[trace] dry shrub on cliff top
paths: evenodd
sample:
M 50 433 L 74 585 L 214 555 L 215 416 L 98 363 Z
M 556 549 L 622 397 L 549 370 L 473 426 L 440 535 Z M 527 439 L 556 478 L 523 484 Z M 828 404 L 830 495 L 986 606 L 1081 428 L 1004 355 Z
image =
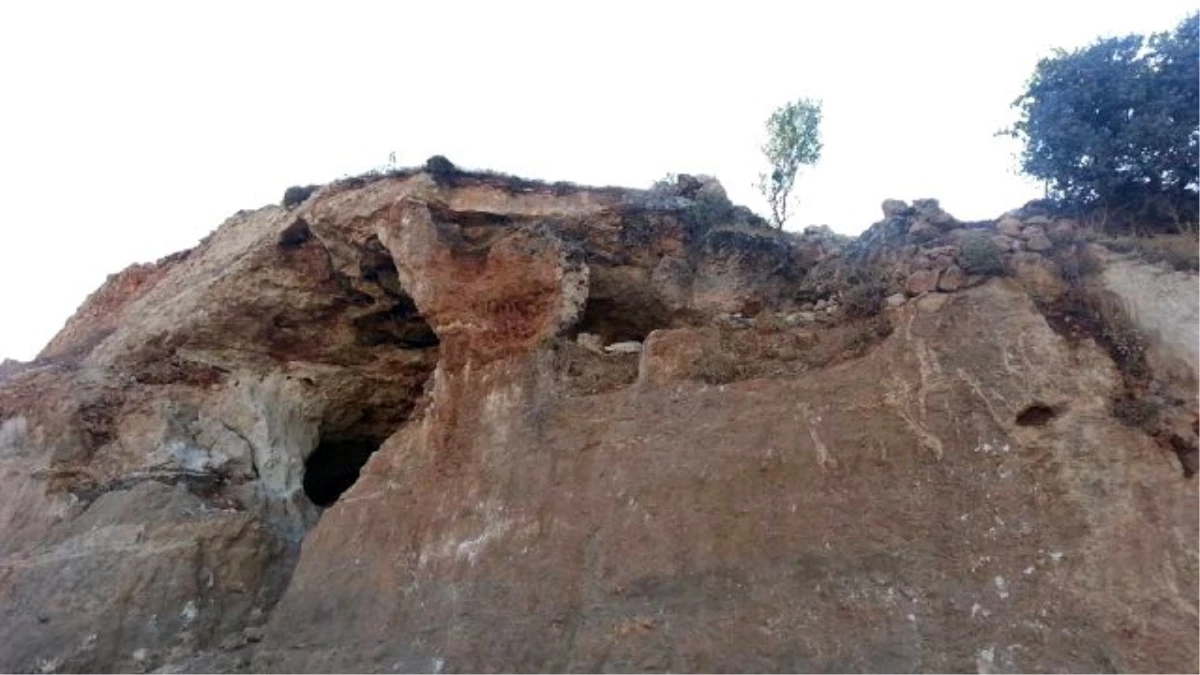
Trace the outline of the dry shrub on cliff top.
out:
M 1000 249 L 988 236 L 980 232 L 972 231 L 963 236 L 960 245 L 960 261 L 962 268 L 970 274 L 979 275 L 999 275 L 1004 273 L 1004 267 Z
M 1154 264 L 1164 262 L 1176 271 L 1200 271 L 1200 242 L 1195 233 L 1146 236 L 1127 236 L 1108 238 L 1099 242 L 1111 250 L 1123 253 L 1134 253 L 1147 262 Z
M 285 192 L 282 201 L 282 206 L 289 209 L 298 206 L 309 198 L 320 187 L 316 185 L 309 185 L 305 186 L 290 186 Z
M 426 160 L 423 168 L 440 184 L 446 181 L 455 175 L 458 171 L 457 167 L 445 157 L 441 155 L 435 155 Z

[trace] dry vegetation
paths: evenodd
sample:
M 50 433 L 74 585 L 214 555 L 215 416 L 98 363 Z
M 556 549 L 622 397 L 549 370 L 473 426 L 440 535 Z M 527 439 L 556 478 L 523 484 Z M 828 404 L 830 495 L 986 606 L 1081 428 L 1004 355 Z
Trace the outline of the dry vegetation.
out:
M 1183 233 L 1179 234 L 1164 234 L 1148 236 L 1140 236 L 1130 235 L 1106 238 L 1099 242 L 1112 250 L 1124 253 L 1134 253 L 1144 260 L 1155 264 L 1164 262 L 1174 269 L 1180 271 L 1200 271 L 1200 241 L 1195 233 Z

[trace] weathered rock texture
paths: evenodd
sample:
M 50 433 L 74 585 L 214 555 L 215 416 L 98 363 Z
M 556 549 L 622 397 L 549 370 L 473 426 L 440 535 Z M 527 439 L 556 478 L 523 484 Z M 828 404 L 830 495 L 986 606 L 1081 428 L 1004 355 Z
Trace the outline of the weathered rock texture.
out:
M 446 161 L 438 170 L 342 181 L 280 206 L 234 216 L 195 249 L 115 276 L 89 299 L 35 362 L 0 369 L 0 670 L 537 671 L 1032 671 L 1197 670 L 1196 275 L 1169 275 L 1099 248 L 1075 225 L 1017 210 L 995 223 L 959 223 L 931 200 L 885 203 L 885 219 L 854 241 L 820 228 L 784 235 L 728 202 L 716 182 L 688 177 L 650 192 L 551 185 L 456 171 Z M 1162 306 L 1139 288 L 1147 274 L 1172 301 Z

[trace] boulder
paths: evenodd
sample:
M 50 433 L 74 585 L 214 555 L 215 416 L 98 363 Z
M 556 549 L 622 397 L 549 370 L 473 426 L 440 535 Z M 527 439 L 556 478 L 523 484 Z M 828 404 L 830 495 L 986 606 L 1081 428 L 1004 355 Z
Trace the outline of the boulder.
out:
M 908 295 L 915 296 L 930 292 L 936 289 L 939 276 L 938 270 L 924 269 L 915 271 L 909 275 L 905 283 L 905 290 Z
M 991 236 L 991 239 L 1001 251 L 1013 251 L 1016 240 L 1011 237 L 1006 235 L 999 234 Z
M 1008 237 L 1017 238 L 1021 237 L 1024 227 L 1021 221 L 1011 216 L 1004 216 L 997 223 L 996 228 L 999 233 Z
M 939 235 L 940 231 L 926 220 L 918 220 L 911 225 L 908 231 L 908 240 L 917 243 L 932 241 Z
M 695 192 L 695 198 L 698 200 L 704 200 L 728 203 L 729 201 L 726 191 L 721 183 L 715 177 L 704 175 L 697 177 L 700 182 L 700 186 Z
M 937 199 L 918 199 L 913 202 L 912 213 L 917 217 L 925 220 L 942 229 L 950 229 L 957 224 L 956 220 L 942 209 Z
M 958 265 L 951 265 L 942 271 L 938 279 L 937 289 L 941 291 L 950 292 L 955 291 L 963 287 L 967 280 L 967 274 Z
M 885 199 L 881 207 L 885 218 L 898 217 L 902 217 L 906 215 L 910 212 L 910 207 L 906 202 L 894 199 Z
M 1052 241 L 1059 242 L 1063 242 L 1073 240 L 1077 227 L 1074 221 L 1066 219 L 1062 219 L 1055 222 L 1046 233 L 1048 238 Z
M 1038 252 L 1047 251 L 1053 248 L 1053 242 L 1043 233 L 1039 234 L 1035 234 L 1028 239 L 1025 243 L 1025 247 L 1031 251 Z
M 1034 298 L 1044 302 L 1052 302 L 1058 299 L 1066 290 L 1066 285 L 1056 264 L 1039 254 L 1026 251 L 1014 254 L 1011 263 L 1013 274 Z

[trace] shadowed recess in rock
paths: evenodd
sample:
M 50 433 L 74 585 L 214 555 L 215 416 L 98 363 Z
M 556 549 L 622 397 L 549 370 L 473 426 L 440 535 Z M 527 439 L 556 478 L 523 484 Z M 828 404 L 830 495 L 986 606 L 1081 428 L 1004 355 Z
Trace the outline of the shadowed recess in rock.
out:
M 1170 436 L 1169 443 L 1171 448 L 1176 454 L 1179 460 L 1185 478 L 1190 478 L 1196 475 L 1200 468 L 1200 449 L 1195 441 L 1188 440 L 1177 434 Z
M 1043 426 L 1047 424 L 1057 416 L 1058 412 L 1051 407 L 1043 404 L 1034 404 L 1027 407 L 1018 414 L 1015 421 L 1018 426 Z
M 397 298 L 390 308 L 356 317 L 352 322 L 355 330 L 355 342 L 361 346 L 392 345 L 409 349 L 420 349 L 437 346 L 440 342 L 433 330 L 423 319 L 410 298 Z
M 303 488 L 307 497 L 316 505 L 322 507 L 331 506 L 348 489 L 357 481 L 361 470 L 372 453 L 376 451 L 381 443 L 380 439 L 363 438 L 363 439 L 322 441 L 306 461 Z
M 312 237 L 312 233 L 309 225 L 303 218 L 297 218 L 292 224 L 287 227 L 280 233 L 278 241 L 279 246 L 285 248 L 294 248 L 300 246 L 309 241 Z
M 670 326 L 671 322 L 667 310 L 654 297 L 642 297 L 632 301 L 626 298 L 615 298 L 597 297 L 593 295 L 588 298 L 580 321 L 575 332 L 592 333 L 600 335 L 605 344 L 628 341 L 644 341 L 653 330 Z
M 439 340 L 431 327 L 425 322 L 414 302 L 400 283 L 394 261 L 376 237 L 372 237 L 366 241 L 363 259 L 360 264 L 360 274 L 364 281 L 377 285 L 382 292 L 381 300 L 389 303 L 383 309 L 356 317 L 353 321 L 356 343 L 362 346 L 395 345 L 402 348 L 417 349 L 436 346 Z

